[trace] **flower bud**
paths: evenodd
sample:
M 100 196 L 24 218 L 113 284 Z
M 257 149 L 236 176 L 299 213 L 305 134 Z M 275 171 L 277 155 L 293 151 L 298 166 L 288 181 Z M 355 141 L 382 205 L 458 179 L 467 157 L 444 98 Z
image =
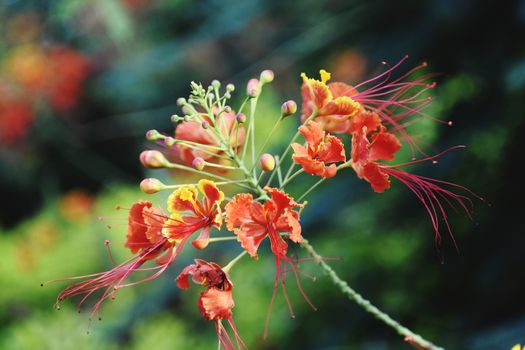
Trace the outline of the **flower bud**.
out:
M 209 122 L 205 121 L 203 121 L 201 125 L 203 129 L 208 129 L 210 126 Z
M 181 110 L 183 114 L 187 115 L 191 115 L 192 113 L 192 109 L 188 106 L 190 105 L 184 105 Z
M 143 151 L 140 155 L 140 160 L 143 166 L 147 168 L 161 168 L 165 167 L 168 163 L 168 162 L 164 156 L 160 151 L 154 150 L 146 150 L 148 151 Z
M 232 92 L 236 89 L 235 88 L 234 84 L 228 83 L 230 84 L 227 84 L 226 89 L 228 92 Z
M 272 82 L 274 79 L 274 72 L 271 70 L 267 69 L 267 70 L 262 71 L 260 75 L 260 81 L 262 84 L 266 84 Z
M 246 122 L 247 117 L 246 116 L 244 113 L 238 113 L 236 116 L 236 118 L 237 122 L 241 124 Z
M 231 97 L 231 96 L 230 92 L 226 92 L 224 95 L 224 96 L 226 99 L 230 99 Z
M 150 141 L 156 141 L 162 138 L 160 133 L 157 130 L 153 129 L 146 132 L 146 139 Z
M 178 98 L 176 102 L 178 106 L 182 107 L 184 105 L 187 103 L 186 99 L 182 97 L 181 97 L 179 98 Z
M 174 123 L 174 124 L 184 120 L 184 118 L 177 115 L 172 115 L 170 118 L 172 123 Z
M 297 106 L 296 102 L 292 100 L 288 100 L 282 104 L 281 108 L 282 118 L 295 114 L 297 110 Z
M 164 140 L 165 145 L 168 147 L 172 147 L 176 142 L 176 140 L 172 137 L 165 137 Z
M 211 82 L 211 86 L 215 89 L 219 89 L 221 85 L 220 81 L 216 80 L 214 80 Z
M 198 170 L 203 170 L 205 166 L 206 163 L 203 158 L 199 157 L 196 157 L 192 162 L 193 169 L 194 168 Z
M 147 178 L 143 180 L 142 180 L 140 184 L 140 188 L 144 193 L 149 194 L 153 194 L 158 192 L 164 189 L 164 184 L 157 179 L 155 178 Z
M 232 110 L 233 109 L 229 106 L 225 106 L 224 108 L 224 112 L 226 113 L 230 113 Z
M 265 172 L 267 172 L 272 171 L 275 167 L 275 161 L 274 157 L 270 154 L 266 153 L 262 155 L 261 156 L 259 160 L 259 165 L 261 169 Z
M 255 79 L 250 79 L 248 82 L 246 92 L 248 96 L 253 98 L 258 97 L 261 91 L 261 85 L 259 81 L 260 80 L 253 78 Z

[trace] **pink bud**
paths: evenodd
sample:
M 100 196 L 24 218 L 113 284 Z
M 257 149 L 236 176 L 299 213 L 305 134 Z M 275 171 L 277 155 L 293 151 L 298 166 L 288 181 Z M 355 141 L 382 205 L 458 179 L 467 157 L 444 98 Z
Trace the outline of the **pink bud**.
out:
M 272 171 L 275 167 L 275 161 L 274 157 L 270 154 L 266 153 L 262 155 L 261 156 L 259 160 L 259 165 L 261 169 L 265 172 L 267 172 Z
M 247 118 L 245 114 L 243 113 L 238 113 L 236 116 L 236 118 L 237 122 L 243 124 L 241 123 L 245 123 Z
M 153 129 L 146 132 L 146 139 L 150 141 L 157 141 L 160 137 L 161 136 L 159 132 L 156 130 Z
M 246 92 L 248 96 L 254 98 L 258 96 L 260 94 L 261 90 L 261 85 L 258 79 L 253 78 L 248 81 Z
M 264 84 L 272 82 L 274 79 L 274 72 L 271 70 L 267 69 L 267 70 L 262 71 L 260 75 L 260 80 L 262 84 Z
M 153 178 L 147 178 L 143 180 L 142 180 L 140 184 L 140 187 L 143 192 L 147 194 L 152 194 L 156 193 L 160 191 L 164 188 L 164 184 L 157 179 Z
M 203 158 L 199 157 L 197 157 L 192 161 L 192 165 L 195 169 L 199 170 L 203 170 L 204 168 L 206 163 Z
M 201 125 L 203 129 L 207 129 L 211 126 L 210 125 L 207 121 L 203 121 Z
M 296 102 L 292 100 L 287 100 L 289 101 L 284 102 L 281 107 L 282 116 L 283 118 L 291 115 L 295 114 L 297 110 L 297 106 Z
M 166 166 L 168 162 L 162 153 L 158 151 L 154 150 L 146 150 L 148 151 L 143 151 L 140 155 L 140 160 L 143 166 L 147 168 L 162 168 Z

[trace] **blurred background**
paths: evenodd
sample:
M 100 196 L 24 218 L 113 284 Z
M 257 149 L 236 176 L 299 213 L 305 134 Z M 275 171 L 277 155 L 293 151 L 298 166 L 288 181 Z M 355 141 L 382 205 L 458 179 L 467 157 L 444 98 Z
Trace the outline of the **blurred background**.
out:
M 88 309 L 77 315 L 74 302 L 64 302 L 59 312 L 52 308 L 57 292 L 66 285 L 63 281 L 40 288 L 41 281 L 111 269 L 104 247 L 105 238 L 113 241 L 116 259 L 123 260 L 130 254 L 121 247 L 125 237 L 125 226 L 96 221 L 98 216 L 125 221 L 125 213 L 113 210 L 116 204 L 127 206 L 144 196 L 137 185 L 147 175 L 181 183 L 184 175 L 144 171 L 138 160 L 138 153 L 149 146 L 143 135 L 151 127 L 171 134 L 170 114 L 180 113 L 175 100 L 188 94 L 191 79 L 207 84 L 213 79 L 235 83 L 241 99 L 246 81 L 267 67 L 274 70 L 277 78 L 261 99 L 258 118 L 276 119 L 283 99 L 299 100 L 300 72 L 315 76 L 321 67 L 333 72 L 333 79 L 355 84 L 380 71 L 382 59 L 394 64 L 405 54 L 411 55 L 403 70 L 428 60 L 429 71 L 440 73 L 433 103 L 427 113 L 454 123 L 452 127 L 427 122 L 416 136 L 440 150 L 463 143 L 468 148 L 446 154 L 437 165 L 421 165 L 414 172 L 469 186 L 491 204 L 477 202 L 473 221 L 460 214 L 450 216 L 459 253 L 448 236 L 437 251 L 426 211 L 408 189 L 395 182 L 392 190 L 378 196 L 352 173 L 339 176 L 314 195 L 303 215 L 303 233 L 323 256 L 341 257 L 330 264 L 358 291 L 403 324 L 447 349 L 506 349 L 525 340 L 524 230 L 522 221 L 525 195 L 522 176 L 525 122 L 525 1 L 423 0 L 375 1 L 177 0 L 1 0 L 0 7 L 0 177 L 1 198 L 0 223 L 0 349 L 211 349 L 217 345 L 214 326 L 201 319 L 196 304 L 199 287 L 181 293 L 173 281 L 181 267 L 190 262 L 194 251 L 188 252 L 163 277 L 144 285 L 120 291 L 115 301 L 102 306 L 103 321 L 92 323 L 88 336 Z M 313 263 L 303 263 L 301 269 L 318 277 L 315 282 L 305 279 L 302 285 L 320 311 L 312 312 L 290 280 L 288 289 L 298 318 L 291 320 L 280 292 L 272 316 L 269 340 L 260 340 L 272 291 L 274 265 L 272 257 L 264 254 L 257 263 L 246 258 L 232 270 L 236 303 L 234 317 L 243 340 L 253 349 L 409 349 L 398 335 L 345 298 Z M 240 250 L 234 242 L 208 248 L 205 256 L 223 265 Z M 284 142 L 295 126 L 290 122 L 280 132 Z M 161 206 L 166 198 L 161 194 L 148 199 Z M 298 248 L 291 253 L 306 256 Z

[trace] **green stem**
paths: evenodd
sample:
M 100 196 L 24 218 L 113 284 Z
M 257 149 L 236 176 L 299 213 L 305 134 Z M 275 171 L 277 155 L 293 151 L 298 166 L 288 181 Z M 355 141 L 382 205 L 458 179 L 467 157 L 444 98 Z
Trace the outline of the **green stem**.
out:
M 228 236 L 226 237 L 214 237 L 209 239 L 208 242 L 210 243 L 226 241 L 236 240 L 237 238 L 237 236 Z
M 285 176 L 285 179 L 280 186 L 280 190 L 281 189 L 284 187 L 292 180 L 297 176 L 303 173 L 304 172 L 304 168 L 302 168 L 295 172 L 294 174 L 287 178 Z
M 225 272 L 228 273 L 231 268 L 245 255 L 247 254 L 247 252 L 246 250 L 242 250 L 244 251 L 242 252 L 225 266 L 221 269 Z
M 341 279 L 333 269 L 323 259 L 313 248 L 305 238 L 301 244 L 317 262 L 332 281 L 349 299 L 355 301 L 358 305 L 371 314 L 376 318 L 395 330 L 399 334 L 404 337 L 407 342 L 414 344 L 425 350 L 443 350 L 445 349 L 431 343 L 393 319 L 387 314 L 383 312 L 349 286 L 347 282 Z

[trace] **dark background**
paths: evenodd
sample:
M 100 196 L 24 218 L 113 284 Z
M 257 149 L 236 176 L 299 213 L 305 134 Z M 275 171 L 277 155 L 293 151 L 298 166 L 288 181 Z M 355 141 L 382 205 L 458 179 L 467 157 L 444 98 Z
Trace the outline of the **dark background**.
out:
M 333 72 L 333 79 L 355 83 L 379 71 L 382 59 L 392 63 L 409 54 L 404 70 L 427 60 L 430 72 L 437 72 L 436 100 L 427 112 L 440 119 L 453 121 L 453 128 L 431 123 L 426 135 L 437 151 L 463 143 L 468 148 L 445 155 L 438 164 L 416 167 L 416 172 L 467 186 L 487 200 L 477 201 L 473 221 L 460 214 L 449 215 L 459 253 L 446 235 L 441 249 L 435 246 L 429 219 L 417 199 L 397 182 L 387 194 L 374 194 L 366 184 L 349 175 L 336 178 L 315 195 L 303 216 L 304 233 L 323 255 L 342 257 L 332 264 L 350 285 L 405 325 L 447 349 L 506 349 L 525 340 L 523 265 L 525 261 L 523 227 L 523 143 L 525 103 L 525 1 L 517 1 L 283 1 L 71 1 L 0 1 L 0 86 L 18 92 L 6 62 L 19 47 L 67 47 L 82 54 L 89 63 L 74 106 L 62 111 L 37 94 L 20 94 L 33 108 L 32 120 L 16 140 L 0 139 L 0 252 L 3 256 L 0 269 L 0 348 L 11 349 L 142 349 L 153 344 L 160 349 L 216 347 L 213 326 L 201 320 L 194 307 L 196 291 L 179 294 L 172 282 L 175 271 L 150 285 L 124 292 L 108 309 L 103 322 L 93 325 L 90 337 L 85 335 L 87 315 L 51 310 L 55 293 L 64 285 L 37 286 L 42 280 L 97 271 L 108 266 L 102 244 L 108 232 L 95 216 L 119 217 L 111 206 L 141 199 L 137 184 L 146 174 L 138 161 L 138 153 L 147 146 L 143 136 L 148 129 L 172 130 L 169 115 L 179 112 L 175 100 L 188 94 L 190 80 L 208 83 L 213 79 L 235 83 L 241 94 L 247 79 L 270 67 L 277 76 L 263 101 L 263 113 L 277 113 L 282 99 L 299 99 L 300 72 L 313 76 L 321 67 Z M 275 306 L 269 340 L 259 343 L 271 291 L 273 268 L 269 255 L 258 263 L 247 261 L 232 273 L 237 287 L 235 317 L 239 330 L 251 349 L 400 349 L 409 347 L 392 331 L 344 298 L 313 264 L 303 266 L 319 278 L 303 284 L 320 311 L 311 311 L 299 296 L 292 298 L 298 317 L 289 321 L 283 302 Z M 109 231 L 117 246 L 122 240 L 123 226 Z M 19 34 L 31 26 L 37 26 L 29 35 Z M 17 15 L 22 26 L 9 25 Z M 220 248 L 211 252 L 221 260 Z

